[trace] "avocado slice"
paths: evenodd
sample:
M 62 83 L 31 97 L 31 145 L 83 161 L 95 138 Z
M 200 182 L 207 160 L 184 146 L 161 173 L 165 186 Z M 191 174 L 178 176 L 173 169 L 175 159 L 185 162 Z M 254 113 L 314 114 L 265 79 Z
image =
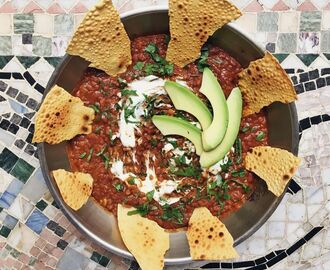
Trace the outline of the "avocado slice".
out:
M 205 151 L 209 151 L 215 148 L 223 139 L 225 135 L 227 129 L 228 123 L 228 109 L 225 96 L 219 83 L 215 76 L 209 68 L 204 68 L 201 88 L 200 92 L 206 96 L 210 102 L 212 106 L 213 112 L 213 119 L 211 124 L 208 128 L 203 130 L 202 139 L 203 147 Z
M 153 124 L 160 130 L 163 135 L 179 135 L 184 137 L 191 141 L 194 145 L 196 149 L 196 154 L 199 155 L 201 154 L 203 149 L 202 147 L 201 134 L 201 130 L 196 127 L 188 121 L 175 117 L 163 115 L 153 115 L 152 120 Z
M 200 163 L 202 167 L 209 167 L 216 163 L 220 160 L 224 158 L 224 156 L 228 153 L 235 142 L 238 134 L 241 120 L 242 112 L 242 97 L 240 89 L 238 87 L 233 89 L 227 100 L 228 107 L 229 113 L 229 118 L 228 127 L 225 135 L 221 143 L 216 148 L 211 151 L 207 152 L 203 152 L 200 156 Z
M 212 119 L 212 115 L 205 104 L 200 100 L 197 95 L 187 88 L 183 86 L 178 83 L 171 81 L 165 81 L 165 88 L 174 105 L 177 110 L 182 110 L 187 112 L 195 116 L 201 125 L 203 130 L 207 129 L 211 125 Z

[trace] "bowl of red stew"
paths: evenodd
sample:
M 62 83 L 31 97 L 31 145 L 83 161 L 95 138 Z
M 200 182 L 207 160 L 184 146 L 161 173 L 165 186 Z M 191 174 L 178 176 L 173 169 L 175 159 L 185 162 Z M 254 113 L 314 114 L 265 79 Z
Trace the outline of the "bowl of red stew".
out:
M 215 32 L 202 49 L 201 58 L 183 68 L 168 65 L 164 62 L 156 63 L 154 59 L 165 59 L 166 51 L 169 38 L 169 21 L 167 8 L 151 8 L 122 14 L 122 21 L 131 40 L 132 56 L 133 61 L 127 71 L 115 77 L 111 77 L 102 71 L 88 67 L 89 63 L 77 56 L 66 55 L 53 74 L 48 84 L 45 95 L 56 84 L 66 89 L 83 101 L 85 105 L 94 108 L 96 115 L 91 134 L 78 136 L 71 140 L 57 145 L 39 144 L 39 156 L 42 170 L 49 188 L 56 202 L 71 222 L 84 234 L 108 250 L 125 257 L 132 258 L 122 241 L 119 233 L 116 219 L 117 205 L 122 203 L 135 206 L 138 212 L 172 232 L 170 236 L 170 248 L 165 259 L 166 264 L 186 263 L 190 261 L 189 249 L 184 230 L 194 209 L 204 206 L 223 221 L 229 229 L 237 245 L 253 234 L 271 216 L 283 197 L 275 197 L 258 177 L 244 169 L 241 158 L 251 147 L 267 145 L 286 149 L 294 154 L 298 153 L 298 125 L 296 109 L 294 103 L 289 104 L 275 103 L 259 112 L 242 118 L 239 134 L 231 152 L 225 158 L 223 162 L 204 170 L 200 167 L 198 158 L 191 144 L 185 138 L 177 136 L 163 136 L 152 123 L 151 118 L 155 113 L 179 117 L 194 122 L 194 118 L 188 114 L 174 109 L 170 99 L 165 92 L 160 89 L 165 79 L 175 81 L 191 88 L 194 93 L 202 98 L 198 91 L 201 85 L 203 67 L 209 67 L 220 82 L 226 97 L 238 83 L 238 73 L 252 61 L 264 57 L 264 49 L 230 23 Z M 63 201 L 50 174 L 56 168 L 87 172 L 93 175 L 94 183 L 92 197 L 85 206 L 78 211 L 72 211 Z M 205 185 L 210 175 L 218 175 L 222 179 L 233 179 L 225 182 L 220 196 L 213 196 L 212 187 Z M 155 176 L 159 183 L 156 197 L 154 193 L 144 192 L 148 185 L 136 185 L 137 177 L 143 179 L 149 178 L 150 184 Z M 138 112 L 138 99 L 133 89 L 143 89 L 154 91 L 152 95 L 145 95 L 143 112 Z M 128 176 L 132 184 L 128 186 L 123 186 L 120 179 Z M 141 113 L 143 119 L 137 124 L 136 113 Z M 180 180 L 179 185 L 172 180 Z M 126 105 L 131 98 L 130 106 Z

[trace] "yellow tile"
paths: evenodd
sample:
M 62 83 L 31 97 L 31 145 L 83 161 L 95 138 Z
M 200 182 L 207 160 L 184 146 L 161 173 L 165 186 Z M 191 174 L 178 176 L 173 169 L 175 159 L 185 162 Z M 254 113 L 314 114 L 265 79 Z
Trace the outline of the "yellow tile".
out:
M 0 34 L 5 34 L 7 35 L 12 33 L 12 21 L 11 14 L 0 14 Z

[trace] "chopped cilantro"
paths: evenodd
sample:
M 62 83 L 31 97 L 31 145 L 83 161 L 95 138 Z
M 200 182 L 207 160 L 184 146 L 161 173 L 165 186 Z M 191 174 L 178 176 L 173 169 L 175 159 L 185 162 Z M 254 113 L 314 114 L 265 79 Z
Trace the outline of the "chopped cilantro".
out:
M 167 142 L 171 144 L 174 148 L 177 148 L 178 146 L 177 141 L 171 140 L 167 140 Z
M 147 119 L 151 118 L 154 112 L 154 107 L 156 99 L 155 97 L 150 97 L 145 95 L 144 97 L 145 97 L 146 106 L 144 112 L 144 118 Z
M 241 132 L 245 133 L 249 131 L 250 130 L 250 126 L 244 126 L 241 130 Z
M 151 190 L 153 191 L 150 191 L 146 193 L 146 198 L 147 196 L 148 201 L 151 201 L 153 198 L 155 191 L 156 190 Z
M 135 185 L 135 177 L 131 177 L 127 182 L 129 183 L 127 184 L 134 185 Z
M 249 192 L 251 189 L 249 186 L 235 179 L 230 179 L 229 181 L 236 183 L 236 184 L 241 186 L 245 193 Z
M 229 158 L 228 157 L 228 162 L 226 164 L 220 165 L 221 169 L 221 171 L 226 173 L 227 171 L 228 173 L 229 168 L 232 164 L 232 160 Z
M 209 54 L 208 49 L 207 47 L 203 47 L 201 51 L 201 55 L 199 59 L 196 61 L 198 61 L 197 64 L 198 69 L 200 72 L 204 72 L 203 71 L 205 67 L 209 67 L 209 63 L 208 65 L 207 62 Z
M 235 150 L 236 160 L 236 164 L 240 164 L 242 161 L 242 143 L 240 138 L 238 137 L 235 142 Z
M 182 111 L 176 111 L 175 115 L 173 115 L 184 120 L 190 121 L 192 120 L 188 119 Z
M 97 127 L 96 127 L 94 132 L 95 134 L 99 134 L 101 129 L 101 127 L 99 126 Z
M 100 156 L 103 155 L 104 151 L 105 152 L 107 145 L 104 145 L 100 151 L 96 154 L 96 156 Z
M 151 139 L 151 141 L 150 142 L 152 147 L 156 147 L 158 145 L 158 141 L 155 139 Z
M 201 175 L 201 171 L 200 168 L 193 167 L 192 165 L 186 167 L 177 169 L 171 169 L 171 173 L 178 176 L 191 177 L 197 178 L 199 179 Z
M 87 157 L 87 161 L 90 162 L 90 160 L 91 160 L 94 149 L 92 148 L 91 148 Z
M 241 169 L 237 171 L 235 170 L 231 172 L 231 175 L 235 177 L 244 177 L 246 173 L 244 169 L 242 167 Z
M 110 144 L 113 145 L 114 145 L 114 140 L 112 139 L 113 135 L 113 133 L 111 129 L 109 131 L 109 136 Z
M 178 224 L 183 224 L 184 215 L 183 214 L 181 211 L 182 206 L 177 207 L 173 207 L 167 204 L 166 203 L 163 207 L 162 205 L 163 213 L 161 217 L 164 220 L 172 220 Z
M 126 96 L 130 95 L 134 96 L 138 96 L 136 90 L 122 89 L 121 92 L 122 96 Z
M 262 141 L 265 137 L 265 133 L 261 131 L 259 132 L 258 133 L 255 138 L 257 142 L 258 141 Z
M 144 66 L 144 62 L 140 62 L 140 61 L 136 63 L 133 67 L 134 70 L 142 70 Z
M 93 109 L 96 113 L 100 113 L 100 108 L 98 103 L 93 104 L 88 106 Z
M 118 103 L 117 102 L 114 106 L 117 111 L 121 110 L 122 108 L 122 106 Z
M 119 182 L 115 183 L 113 186 L 115 187 L 116 191 L 122 191 L 124 188 L 123 184 Z
M 135 207 L 137 209 L 135 210 L 130 211 L 126 214 L 129 216 L 137 214 L 140 214 L 142 216 L 146 216 L 150 211 L 151 210 L 148 204 L 149 203 L 144 203 L 146 204 L 139 205 Z
M 150 42 L 144 50 L 146 52 L 150 54 L 151 55 L 152 55 L 158 52 L 158 49 L 156 45 L 157 44 L 151 43 Z
M 128 119 L 132 116 L 134 119 L 135 115 L 135 110 L 136 106 L 135 106 L 131 108 L 129 107 L 125 107 L 124 110 L 124 114 L 125 122 L 128 123 L 137 123 L 134 121 L 132 121 Z
M 79 158 L 83 159 L 87 154 L 86 152 L 82 152 L 84 153 L 80 154 Z
M 127 84 L 126 80 L 122 79 L 123 78 L 118 77 L 117 80 L 119 84 L 119 86 L 121 89 L 126 87 L 127 85 Z

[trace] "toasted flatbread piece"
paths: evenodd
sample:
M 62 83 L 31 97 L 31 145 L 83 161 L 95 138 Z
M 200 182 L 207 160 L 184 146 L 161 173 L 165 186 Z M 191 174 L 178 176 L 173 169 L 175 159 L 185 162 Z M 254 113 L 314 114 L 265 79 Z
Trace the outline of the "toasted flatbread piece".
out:
M 170 0 L 169 3 L 170 30 L 171 38 L 167 52 L 166 59 L 170 62 L 182 67 L 194 61 L 199 57 L 202 46 L 213 33 L 227 23 L 238 18 L 242 15 L 239 9 L 226 0 L 197 1 L 195 0 Z
M 132 63 L 131 56 L 130 41 L 128 36 L 121 21 L 118 13 L 110 0 L 100 0 L 87 14 L 75 33 L 67 49 L 67 53 L 73 55 L 77 55 L 91 62 L 92 66 L 102 70 L 108 74 L 113 76 L 126 71 L 126 68 Z
M 189 224 L 187 232 L 187 236 L 189 244 L 191 258 L 197 260 L 219 260 L 236 258 L 238 255 L 236 251 L 233 246 L 234 242 L 233 238 L 230 233 L 225 226 L 219 219 L 212 215 L 210 211 L 204 207 L 195 209 L 189 221 Z
M 78 172 L 74 172 L 74 173 L 66 171 L 62 169 L 59 169 L 52 172 L 55 180 L 60 191 L 62 197 L 66 204 L 74 210 L 78 210 L 86 203 L 92 192 L 93 184 L 93 177 L 89 174 Z
M 253 172 L 257 175 L 267 183 L 268 188 L 274 195 L 279 196 L 283 193 L 285 188 L 287 184 L 295 173 L 300 163 L 300 158 L 296 157 L 291 153 L 287 151 L 282 149 L 265 146 L 259 146 L 255 147 L 248 152 L 245 158 L 245 165 L 246 169 Z
M 139 264 L 142 270 L 161 270 L 164 266 L 164 256 L 169 247 L 169 234 L 155 222 L 146 218 L 144 218 L 137 214 L 133 215 L 127 214 L 131 211 L 136 209 L 134 208 L 126 208 L 119 204 L 118 207 L 118 224 L 121 236 L 127 248 L 133 255 Z
M 79 134 L 89 134 L 92 130 L 92 122 L 94 118 L 94 111 L 92 108 L 86 107 L 80 99 L 71 95 L 62 88 L 58 86 L 54 86 L 47 95 L 36 115 L 35 134 L 34 132 L 33 142 L 46 142 L 50 144 L 57 144 L 63 141 L 68 140 Z
M 297 99 L 297 95 L 290 79 L 277 60 L 277 59 L 268 52 L 266 52 L 264 57 L 250 63 L 248 67 L 239 73 L 239 86 L 242 92 L 245 105 L 243 109 L 243 117 L 260 111 L 263 107 L 267 106 L 276 101 L 284 103 L 289 103 L 294 101 Z

